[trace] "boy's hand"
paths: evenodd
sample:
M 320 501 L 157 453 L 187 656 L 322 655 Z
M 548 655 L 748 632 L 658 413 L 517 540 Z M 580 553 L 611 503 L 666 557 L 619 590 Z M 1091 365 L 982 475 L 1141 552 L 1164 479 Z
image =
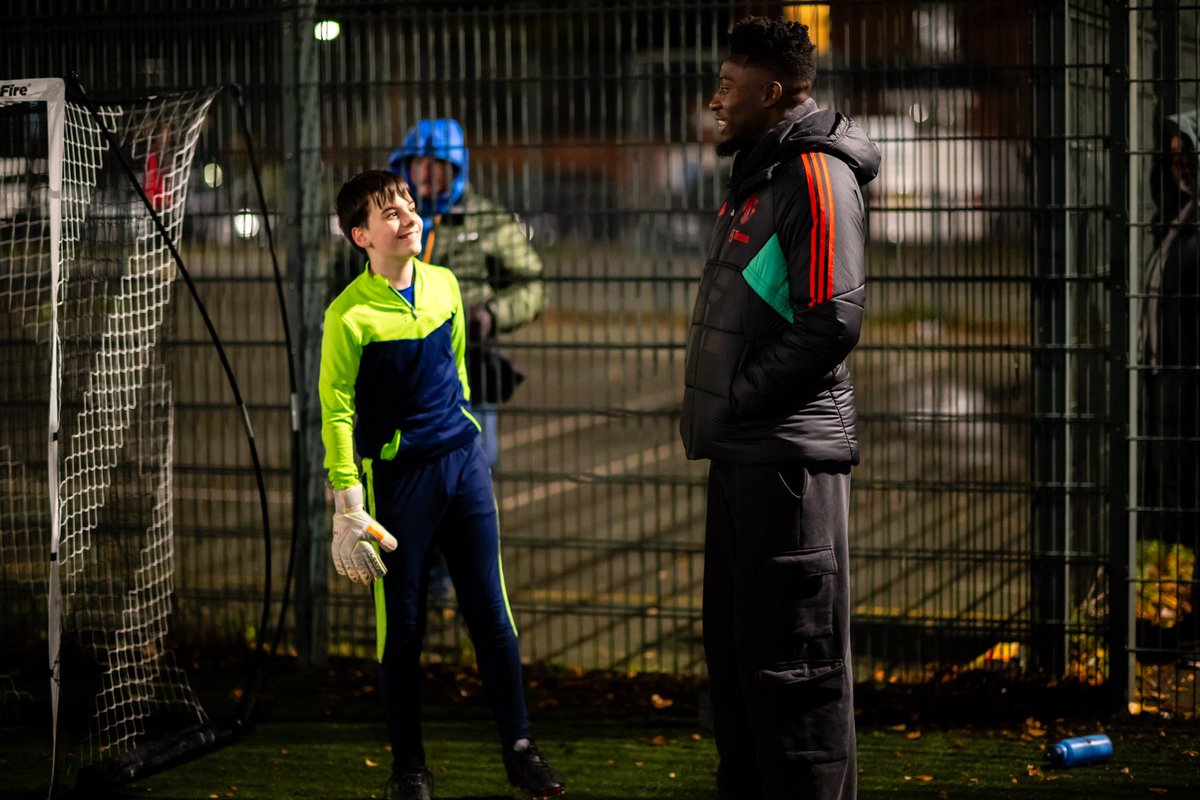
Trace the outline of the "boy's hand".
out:
M 377 521 L 363 509 L 363 489 L 361 483 L 342 490 L 333 490 L 336 512 L 333 516 L 333 537 L 331 547 L 333 562 L 338 574 L 366 584 L 381 577 L 385 571 L 381 561 L 371 547 L 355 547 L 360 543 L 377 542 L 382 549 L 389 552 L 395 550 L 398 544 L 396 539 Z

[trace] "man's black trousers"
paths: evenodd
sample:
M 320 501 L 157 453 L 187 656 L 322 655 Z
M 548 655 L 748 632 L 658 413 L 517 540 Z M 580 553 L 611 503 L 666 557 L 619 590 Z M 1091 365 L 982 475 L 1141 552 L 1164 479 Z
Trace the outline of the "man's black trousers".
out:
M 850 800 L 856 796 L 856 754 L 849 633 L 848 523 L 850 466 L 794 463 L 750 465 L 713 461 L 709 472 L 703 612 L 704 640 L 719 757 L 718 780 L 721 800 Z

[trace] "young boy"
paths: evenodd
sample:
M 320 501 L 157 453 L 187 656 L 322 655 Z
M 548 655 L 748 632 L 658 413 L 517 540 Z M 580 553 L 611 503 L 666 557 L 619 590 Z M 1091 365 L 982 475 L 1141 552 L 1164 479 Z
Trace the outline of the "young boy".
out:
M 566 786 L 529 738 L 517 635 L 505 591 L 499 547 L 497 512 L 487 461 L 479 442 L 479 426 L 471 411 L 464 359 L 465 323 L 459 285 L 450 270 L 414 259 L 421 247 L 422 222 L 405 181 L 388 171 L 367 171 L 349 180 L 338 193 L 337 210 L 342 232 L 369 259 L 365 269 L 331 304 L 325 313 L 320 379 L 325 464 L 334 493 L 333 558 L 337 573 L 366 584 L 374 581 L 381 691 L 393 754 L 393 771 L 385 796 L 410 800 L 430 800 L 431 776 L 426 768 L 419 718 L 422 644 L 430 561 L 436 547 L 444 554 L 476 652 L 481 676 L 498 725 L 504 765 L 510 782 L 537 797 L 561 796 Z M 362 459 L 363 481 L 355 465 L 355 451 Z M 383 549 L 381 560 L 370 543 Z

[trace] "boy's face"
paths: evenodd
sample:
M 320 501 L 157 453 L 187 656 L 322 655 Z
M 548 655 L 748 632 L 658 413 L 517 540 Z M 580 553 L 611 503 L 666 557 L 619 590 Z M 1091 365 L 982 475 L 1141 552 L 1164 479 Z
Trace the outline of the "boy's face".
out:
M 352 235 L 356 244 L 367 251 L 372 260 L 393 259 L 404 262 L 421 252 L 422 219 L 417 212 L 415 204 L 409 196 L 396 192 L 382 207 L 372 203 L 371 210 L 363 227 L 353 227 Z

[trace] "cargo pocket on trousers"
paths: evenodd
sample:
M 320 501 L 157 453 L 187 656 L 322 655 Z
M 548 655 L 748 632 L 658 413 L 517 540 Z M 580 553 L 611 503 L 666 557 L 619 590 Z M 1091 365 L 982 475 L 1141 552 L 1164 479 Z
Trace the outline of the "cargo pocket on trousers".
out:
M 850 698 L 844 690 L 844 662 L 840 660 L 811 660 L 781 663 L 757 672 L 756 679 L 761 711 L 770 736 L 776 737 L 776 750 L 784 759 L 800 759 L 813 763 L 823 763 L 844 760 L 848 754 L 848 744 L 853 717 Z
M 837 566 L 832 547 L 785 552 L 761 560 L 761 576 L 764 582 L 764 598 L 771 608 L 764 610 L 765 621 L 769 629 L 784 637 L 815 638 L 832 636 L 834 585 Z

